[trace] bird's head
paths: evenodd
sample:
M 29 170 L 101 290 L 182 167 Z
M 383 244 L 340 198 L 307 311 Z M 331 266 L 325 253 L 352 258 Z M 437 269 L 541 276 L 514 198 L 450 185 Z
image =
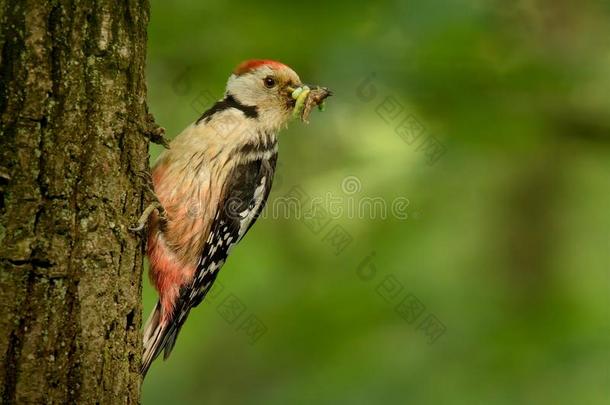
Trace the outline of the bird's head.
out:
M 278 129 L 286 125 L 290 119 L 295 107 L 296 99 L 294 91 L 304 86 L 296 72 L 285 64 L 271 60 L 256 60 L 245 61 L 237 66 L 227 83 L 226 93 L 231 95 L 241 104 L 256 107 L 258 118 L 266 127 Z

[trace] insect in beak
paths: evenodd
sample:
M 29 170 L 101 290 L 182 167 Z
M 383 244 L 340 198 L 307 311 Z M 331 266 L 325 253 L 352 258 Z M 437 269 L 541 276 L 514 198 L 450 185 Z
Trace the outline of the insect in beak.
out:
M 307 85 L 303 85 L 294 89 L 291 94 L 292 99 L 296 101 L 293 110 L 293 117 L 298 118 L 307 123 L 307 119 L 314 106 L 317 106 L 320 111 L 324 111 L 324 100 L 328 97 L 332 95 L 331 91 L 325 87 L 313 86 L 311 88 Z

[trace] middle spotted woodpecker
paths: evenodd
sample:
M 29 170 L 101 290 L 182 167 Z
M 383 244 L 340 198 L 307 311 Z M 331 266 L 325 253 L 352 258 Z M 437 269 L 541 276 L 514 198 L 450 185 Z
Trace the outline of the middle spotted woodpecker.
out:
M 147 223 L 147 254 L 150 264 L 150 277 L 159 295 L 159 299 L 144 328 L 142 374 L 146 374 L 153 360 L 164 350 L 164 358 L 168 357 L 191 309 L 201 303 L 214 282 L 232 247 L 241 240 L 254 223 L 261 212 L 271 189 L 278 149 L 277 133 L 284 127 L 295 113 L 305 120 L 313 105 L 320 105 L 330 93 L 327 89 L 305 87 L 296 73 L 286 65 L 272 60 L 251 60 L 240 64 L 229 78 L 224 96 L 172 141 L 169 148 L 160 155 L 152 170 L 152 187 L 157 200 L 155 205 L 146 209 L 135 230 L 142 230 Z

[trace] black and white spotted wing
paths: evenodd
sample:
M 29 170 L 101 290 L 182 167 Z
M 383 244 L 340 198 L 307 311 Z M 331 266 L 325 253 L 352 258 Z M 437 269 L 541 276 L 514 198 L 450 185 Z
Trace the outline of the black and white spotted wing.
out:
M 265 205 L 271 188 L 277 156 L 275 153 L 268 159 L 261 159 L 237 166 L 227 184 L 227 191 L 222 207 L 217 211 L 197 269 L 192 284 L 181 289 L 180 297 L 174 311 L 172 330 L 168 332 L 168 338 L 165 349 L 164 358 L 168 357 L 172 349 L 181 326 L 185 321 L 191 308 L 195 307 L 202 302 L 217 276 L 219 269 L 224 263 L 232 247 L 241 240 L 257 219 Z

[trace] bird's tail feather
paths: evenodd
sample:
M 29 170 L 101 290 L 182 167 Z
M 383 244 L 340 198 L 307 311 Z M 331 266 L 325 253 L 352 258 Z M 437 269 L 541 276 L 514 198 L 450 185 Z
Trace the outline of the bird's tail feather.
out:
M 167 336 L 171 328 L 171 322 L 162 322 L 161 317 L 161 305 L 158 301 L 156 305 L 148 319 L 144 328 L 143 339 L 143 351 L 141 373 L 144 377 L 145 376 L 151 364 L 163 349 L 167 342 Z
M 166 343 L 165 341 L 164 348 L 164 354 L 163 359 L 165 360 L 170 356 L 171 352 L 174 347 L 179 330 L 179 328 L 173 328 L 172 332 L 167 334 Z

